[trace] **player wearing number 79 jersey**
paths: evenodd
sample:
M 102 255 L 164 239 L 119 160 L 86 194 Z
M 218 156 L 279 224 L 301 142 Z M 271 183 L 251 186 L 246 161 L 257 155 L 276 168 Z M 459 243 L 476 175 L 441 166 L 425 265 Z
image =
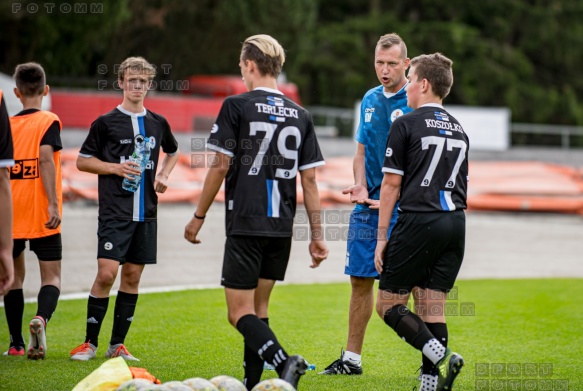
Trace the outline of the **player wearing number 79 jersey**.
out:
M 298 174 L 307 169 L 325 165 L 316 137 L 310 114 L 276 89 L 259 87 L 246 93 L 229 97 L 224 102 L 210 136 L 208 143 L 208 148 L 232 158 L 230 169 L 226 177 L 225 187 L 226 219 L 226 235 L 244 235 L 278 237 L 291 237 L 293 220 L 295 215 L 297 178 Z
M 315 176 L 315 168 L 324 164 L 309 113 L 279 92 L 276 81 L 285 60 L 284 50 L 272 36 L 256 35 L 246 39 L 242 47 L 239 65 L 248 93 L 226 98 L 211 132 L 208 148 L 216 152 L 208 172 L 196 211 L 185 229 L 185 238 L 193 244 L 201 243 L 197 237 L 207 212 L 225 178 L 226 236 L 221 283 L 225 288 L 229 322 L 244 336 L 244 350 L 245 386 L 250 390 L 260 381 L 265 361 L 274 366 L 279 376 L 297 389 L 297 384 L 307 367 L 306 361 L 299 355 L 288 355 L 268 325 L 268 306 L 271 292 L 276 281 L 284 279 L 291 249 L 293 220 L 295 216 L 297 177 L 300 177 L 311 233 L 309 247 L 310 267 L 315 268 L 328 256 L 328 249 L 322 237 L 320 215 L 320 204 Z
M 452 289 L 463 260 L 465 244 L 465 217 L 467 186 L 469 140 L 461 125 L 442 107 L 442 101 L 448 94 L 453 83 L 452 61 L 438 52 L 431 55 L 422 55 L 412 59 L 406 90 L 408 105 L 415 110 L 393 121 L 387 144 L 381 190 L 377 247 L 375 253 L 375 266 L 381 275 L 377 303 L 377 313 L 403 340 L 422 352 L 423 365 L 421 390 L 451 390 L 455 379 L 464 364 L 463 358 L 448 348 L 448 332 L 445 315 L 447 293 Z M 399 216 L 387 246 L 386 236 L 390 215 L 398 198 L 400 202 Z M 406 304 L 414 287 L 416 297 L 415 314 L 410 311 Z

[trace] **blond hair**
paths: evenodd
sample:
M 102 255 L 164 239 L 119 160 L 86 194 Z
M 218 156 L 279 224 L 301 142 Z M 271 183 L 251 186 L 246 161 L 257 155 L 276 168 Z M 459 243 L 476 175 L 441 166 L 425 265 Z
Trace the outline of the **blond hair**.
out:
M 394 33 L 389 33 L 391 34 L 386 34 L 380 37 L 378 43 L 377 41 L 376 50 L 381 49 L 388 49 L 393 46 L 399 45 L 401 49 L 401 57 L 406 60 L 407 56 L 407 46 L 403 40 L 398 34 Z
M 285 59 L 285 53 L 283 48 L 276 39 L 268 35 L 260 34 L 247 38 L 243 44 L 241 55 L 241 59 L 254 61 L 257 65 L 261 75 L 268 75 L 277 78 L 281 72 Z
M 156 74 L 156 70 L 154 66 L 142 57 L 127 57 L 121 64 L 118 73 L 118 79 L 123 82 L 127 70 L 129 70 L 133 74 L 143 73 L 147 75 L 149 80 L 153 80 Z

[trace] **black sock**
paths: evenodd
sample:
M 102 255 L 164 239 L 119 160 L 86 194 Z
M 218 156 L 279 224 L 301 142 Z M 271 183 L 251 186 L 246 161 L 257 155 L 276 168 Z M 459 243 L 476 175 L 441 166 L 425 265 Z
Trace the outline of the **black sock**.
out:
M 113 345 L 123 343 L 131 325 L 135 311 L 138 298 L 138 294 L 132 294 L 118 291 L 114 312 L 114 320 L 112 334 L 110 344 Z
M 99 334 L 102 324 L 104 318 L 107 311 L 109 301 L 109 297 L 103 298 L 97 298 L 90 295 L 88 301 L 87 319 L 86 332 L 85 342 L 89 342 L 96 347 L 98 346 L 98 338 Z
M 434 337 L 425 324 L 417 315 L 413 313 L 405 306 L 400 304 L 394 306 L 387 310 L 384 316 L 385 323 L 395 330 L 398 335 L 408 343 L 417 349 L 421 351 L 426 343 Z
M 261 376 L 263 371 L 264 363 L 263 359 L 252 349 L 245 344 L 244 349 L 244 363 L 243 363 L 245 374 L 244 383 L 248 390 L 251 390 L 254 386 L 260 382 Z M 269 325 L 268 318 L 259 318 L 267 325 Z
M 57 306 L 60 294 L 60 290 L 56 286 L 50 285 L 42 286 L 38 294 L 38 304 L 36 316 L 41 316 L 45 321 L 45 325 L 49 321 L 53 314 Z
M 427 328 L 440 343 L 445 347 L 447 347 L 448 337 L 448 331 L 446 323 L 426 323 Z M 426 357 L 422 353 L 423 372 L 424 374 L 437 375 L 437 369 L 431 360 Z
M 240 318 L 237 324 L 238 331 L 244 336 L 245 344 L 256 353 L 265 361 L 274 366 L 280 376 L 286 360 L 288 356 L 279 343 L 276 337 L 268 325 L 263 322 L 255 315 L 248 314 Z
M 25 345 L 22 333 L 22 324 L 24 308 L 24 302 L 23 289 L 15 289 L 9 291 L 4 297 L 4 305 L 10 337 L 10 346 L 19 347 L 24 347 Z

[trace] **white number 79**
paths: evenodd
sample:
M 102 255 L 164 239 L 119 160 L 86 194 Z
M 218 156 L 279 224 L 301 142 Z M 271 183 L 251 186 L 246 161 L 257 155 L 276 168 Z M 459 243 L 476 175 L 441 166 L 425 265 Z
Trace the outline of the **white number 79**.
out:
M 301 134 L 298 128 L 293 126 L 289 126 L 282 129 L 279 134 L 277 141 L 277 146 L 279 153 L 286 159 L 294 160 L 294 166 L 290 169 L 276 168 L 275 177 L 291 179 L 296 177 L 298 166 L 298 150 L 301 140 Z M 250 136 L 256 136 L 258 132 L 265 132 L 265 135 L 260 144 L 258 153 L 255 158 L 247 175 L 258 175 L 263 163 L 263 159 L 269 148 L 270 143 L 274 135 L 278 125 L 264 122 L 250 122 Z M 286 139 L 291 136 L 295 138 L 295 150 L 286 148 Z

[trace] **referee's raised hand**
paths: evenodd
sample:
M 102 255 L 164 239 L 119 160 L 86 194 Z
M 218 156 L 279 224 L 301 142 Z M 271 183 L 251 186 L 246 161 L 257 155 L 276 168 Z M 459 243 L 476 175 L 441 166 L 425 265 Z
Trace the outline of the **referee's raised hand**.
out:
M 342 189 L 342 194 L 350 194 L 350 200 L 352 203 L 363 204 L 365 203 L 369 196 L 368 191 L 366 187 L 361 185 L 353 185 L 343 190 Z

